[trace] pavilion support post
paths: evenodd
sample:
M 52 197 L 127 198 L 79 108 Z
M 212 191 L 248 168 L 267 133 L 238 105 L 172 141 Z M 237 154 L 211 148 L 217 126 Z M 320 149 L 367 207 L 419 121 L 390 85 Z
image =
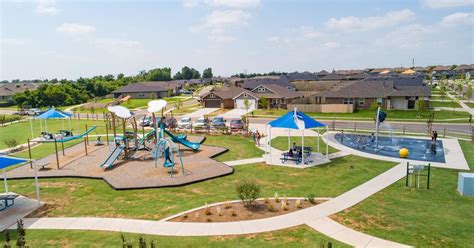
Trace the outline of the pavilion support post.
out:
M 55 151 L 56 159 L 57 167 L 58 171 L 60 169 L 59 158 L 58 154 L 57 141 L 55 137 L 54 141 L 55 147 Z
M 31 147 L 30 143 L 30 139 L 27 139 L 28 149 L 29 158 L 30 162 L 30 168 L 33 169 L 32 158 Z
M 328 159 L 328 139 L 329 141 L 328 134 L 328 129 L 326 126 L 326 133 L 325 134 L 327 138 L 326 139 L 326 159 Z
M 272 163 L 272 152 L 271 154 L 272 150 L 271 143 L 272 138 L 271 133 L 271 126 L 269 126 L 269 150 L 270 164 Z
M 113 129 L 114 139 L 115 141 L 116 135 L 116 127 L 115 116 L 112 112 L 112 125 Z
M 291 134 L 290 128 L 288 128 L 288 152 L 291 148 L 291 144 L 290 140 Z
M 8 188 L 7 177 L 6 172 L 6 168 L 3 168 L 3 175 L 5 188 L 5 192 L 7 195 L 9 191 Z
M 64 143 L 65 142 L 61 142 L 62 149 L 62 153 L 64 157 L 65 156 Z
M 31 135 L 31 139 L 35 138 L 34 137 L 34 133 L 33 129 L 32 118 L 30 118 L 30 125 Z
M 36 167 L 34 168 L 35 174 L 35 185 L 36 193 L 37 203 L 39 207 L 41 205 L 40 196 L 39 186 L 38 173 L 38 168 Z
M 304 165 L 304 128 L 302 131 L 302 142 L 301 153 L 302 161 L 302 165 Z
M 317 152 L 320 153 L 320 127 L 318 127 L 317 130 Z

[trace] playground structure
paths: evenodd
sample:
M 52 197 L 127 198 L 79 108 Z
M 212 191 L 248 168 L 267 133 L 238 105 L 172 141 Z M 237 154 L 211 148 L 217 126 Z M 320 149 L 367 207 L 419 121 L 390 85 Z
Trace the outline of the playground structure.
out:
M 114 147 L 107 159 L 99 166 L 105 170 L 112 169 L 117 160 L 122 156 L 122 160 L 146 158 L 143 154 L 135 154 L 139 151 L 146 151 L 151 154 L 150 158 L 154 160 L 155 168 L 157 168 L 159 158 L 163 159 L 162 166 L 170 169 L 170 176 L 173 177 L 174 168 L 177 161 L 181 168 L 181 172 L 184 177 L 185 171 L 180 149 L 180 144 L 193 150 L 199 150 L 200 143 L 190 142 L 185 135 L 180 135 L 176 136 L 168 130 L 166 128 L 165 118 L 162 112 L 159 121 L 156 115 L 168 104 L 163 100 L 155 100 L 149 102 L 147 112 L 152 115 L 153 124 L 152 130 L 146 133 L 142 127 L 142 138 L 138 134 L 137 115 L 132 114 L 128 109 L 122 106 L 110 106 L 108 109 L 111 113 L 114 135 Z M 122 135 L 117 135 L 116 119 L 122 123 Z M 127 131 L 127 123 L 132 127 L 132 131 Z
M 421 177 L 425 177 L 427 178 L 426 183 L 426 189 L 430 189 L 431 170 L 431 166 L 430 164 L 426 165 L 421 165 L 411 164 L 407 161 L 406 176 L 406 187 L 410 187 L 411 188 L 413 183 L 411 182 L 414 180 L 413 177 L 417 177 L 415 182 L 417 189 L 420 189 L 420 179 Z

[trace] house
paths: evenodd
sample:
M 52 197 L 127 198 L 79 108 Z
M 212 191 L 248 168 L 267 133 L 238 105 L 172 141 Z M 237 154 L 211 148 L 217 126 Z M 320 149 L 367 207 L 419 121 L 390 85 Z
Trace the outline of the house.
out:
M 172 96 L 179 90 L 183 88 L 185 82 L 173 81 L 166 82 L 164 81 L 152 81 L 148 82 L 140 82 L 132 84 L 129 84 L 118 89 L 112 92 L 114 98 L 120 98 L 128 95 L 135 99 L 144 98 L 149 98 L 153 99 L 158 98 L 162 98 Z
M 415 109 L 419 100 L 428 100 L 431 95 L 429 86 L 423 85 L 407 85 L 401 84 L 397 85 L 396 81 L 390 80 L 365 80 L 361 81 L 355 81 L 339 84 L 326 91 L 319 92 L 310 97 L 315 104 L 350 104 L 354 106 L 354 109 L 368 109 L 375 103 L 385 108 L 402 110 Z
M 370 72 L 372 74 L 379 74 L 388 70 L 391 71 L 387 68 L 374 68 L 376 69 L 371 69 Z
M 201 104 L 206 108 L 214 108 L 233 109 L 235 105 L 234 97 L 238 95 L 243 92 L 245 92 L 250 95 L 250 91 L 247 90 L 241 87 L 230 86 L 230 87 L 225 86 L 223 87 L 213 89 L 206 93 L 201 96 Z M 257 98 L 253 100 L 258 100 Z
M 41 85 L 37 83 L 28 83 L 24 82 L 22 83 L 12 83 L 0 84 L 0 102 L 11 102 L 13 101 L 13 97 L 16 93 L 20 93 L 25 91 L 28 90 L 34 90 L 36 89 Z
M 314 81 L 318 79 L 318 77 L 315 73 L 307 72 L 294 72 L 286 75 L 280 76 L 285 78 L 290 82 L 303 82 Z
M 289 89 L 293 89 L 294 87 L 291 83 L 289 79 L 287 77 L 275 76 L 266 76 L 264 77 L 257 77 L 244 79 L 241 84 L 237 84 L 237 86 L 241 87 L 248 90 L 251 90 L 260 85 L 264 85 L 275 84 Z
M 272 84 L 268 85 L 260 85 L 251 90 L 253 96 L 257 97 L 258 99 L 267 98 L 268 100 L 268 108 L 280 108 L 287 109 L 287 104 L 291 103 L 296 99 L 300 98 L 304 95 L 296 91 L 288 89 L 279 85 Z M 235 99 L 239 99 L 237 96 Z

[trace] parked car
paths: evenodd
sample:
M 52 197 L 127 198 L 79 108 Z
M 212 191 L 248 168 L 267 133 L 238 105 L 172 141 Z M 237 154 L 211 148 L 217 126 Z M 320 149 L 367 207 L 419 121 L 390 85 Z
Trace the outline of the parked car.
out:
M 178 123 L 178 128 L 181 129 L 190 129 L 192 125 L 192 122 L 190 117 L 183 117 L 183 119 L 182 117 Z
M 207 119 L 206 119 L 203 117 L 199 118 L 194 122 L 193 128 L 196 129 L 207 129 L 208 127 L 208 123 Z
M 211 124 L 212 128 L 217 129 L 225 128 L 226 124 L 226 120 L 222 117 L 214 117 Z
M 179 90 L 178 93 L 179 94 L 193 94 L 193 91 L 189 90 L 181 89 L 183 90 Z
M 242 120 L 240 119 L 233 119 L 232 121 L 231 119 L 230 125 L 230 129 L 233 130 L 242 130 L 244 128 L 244 124 Z
M 140 118 L 139 125 L 142 126 L 151 126 L 153 121 L 152 122 L 152 117 L 148 116 L 144 116 L 141 120 Z
M 37 108 L 32 108 L 28 110 L 28 115 L 35 116 L 40 115 L 42 113 L 41 109 Z

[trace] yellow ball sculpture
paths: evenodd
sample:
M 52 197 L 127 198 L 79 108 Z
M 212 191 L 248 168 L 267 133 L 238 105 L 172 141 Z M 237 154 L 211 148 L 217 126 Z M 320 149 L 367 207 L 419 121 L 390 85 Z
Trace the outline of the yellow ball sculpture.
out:
M 399 151 L 399 156 L 402 158 L 407 158 L 409 154 L 409 150 L 406 148 L 401 148 Z

